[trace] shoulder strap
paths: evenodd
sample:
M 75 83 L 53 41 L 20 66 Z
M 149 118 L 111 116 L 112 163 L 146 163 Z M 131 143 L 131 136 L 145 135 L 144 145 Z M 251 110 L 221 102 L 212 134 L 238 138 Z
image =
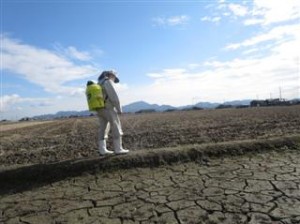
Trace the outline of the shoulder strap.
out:
M 102 90 L 103 88 L 104 83 L 109 79 L 106 77 L 99 82 L 97 83 L 101 86 Z M 108 99 L 108 95 L 105 91 L 105 95 L 106 95 L 104 100 L 105 104 Z

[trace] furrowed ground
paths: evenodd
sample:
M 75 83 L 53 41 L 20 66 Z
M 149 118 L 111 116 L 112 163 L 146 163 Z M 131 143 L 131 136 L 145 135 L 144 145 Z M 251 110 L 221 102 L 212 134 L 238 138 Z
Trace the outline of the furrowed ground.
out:
M 131 150 L 149 149 L 154 150 L 158 148 L 180 146 L 190 144 L 214 143 L 239 140 L 256 139 L 265 139 L 296 134 L 300 134 L 300 106 L 287 107 L 257 108 L 191 111 L 163 113 L 132 115 L 122 115 L 121 120 L 123 125 L 124 135 L 124 146 Z M 5 131 L 1 131 L 0 160 L 1 167 L 19 164 L 30 164 L 47 163 L 71 159 L 87 157 L 98 157 L 97 146 L 98 122 L 96 117 L 92 118 L 76 118 L 54 121 Z M 110 143 L 107 147 L 111 147 Z
M 97 151 L 97 132 L 98 124 L 96 118 L 75 118 L 22 125 L 1 124 L 0 170 L 0 223 L 102 223 L 106 224 L 113 223 L 123 224 L 170 223 L 182 224 L 189 223 L 198 223 L 215 224 L 219 223 L 284 224 L 300 223 L 300 106 L 282 107 L 209 110 L 130 115 L 121 115 L 124 132 L 124 146 L 132 151 L 127 155 L 100 158 Z M 107 146 L 111 147 L 111 138 Z

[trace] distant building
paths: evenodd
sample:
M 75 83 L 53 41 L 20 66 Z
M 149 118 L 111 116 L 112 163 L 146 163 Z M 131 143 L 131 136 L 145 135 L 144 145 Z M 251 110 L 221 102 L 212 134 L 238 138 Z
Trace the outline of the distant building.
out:
M 265 101 L 267 100 L 254 100 L 250 102 L 250 106 L 253 107 L 268 106 L 267 102 Z
M 275 99 L 259 100 L 254 100 L 250 102 L 250 106 L 252 107 L 267 106 L 285 106 L 292 105 L 296 104 L 292 101 L 288 101 L 284 99 L 281 99 L 277 98 Z
M 25 118 L 22 118 L 18 121 L 22 121 L 20 122 L 25 121 L 32 121 L 34 119 L 27 117 L 23 117 Z

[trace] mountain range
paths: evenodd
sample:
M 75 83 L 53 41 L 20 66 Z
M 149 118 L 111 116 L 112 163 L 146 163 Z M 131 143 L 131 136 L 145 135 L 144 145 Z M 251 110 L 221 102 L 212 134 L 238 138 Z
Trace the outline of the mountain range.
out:
M 194 108 L 212 109 L 217 107 L 222 104 L 218 103 L 204 102 L 200 102 L 193 105 L 189 105 L 177 107 L 166 105 L 150 104 L 144 101 L 139 101 L 123 106 L 122 108 L 124 113 L 136 113 L 136 112 L 148 110 L 161 112 L 171 110 L 186 110 Z M 42 120 L 58 118 L 62 117 L 79 116 L 90 116 L 91 112 L 87 110 L 83 111 L 60 111 L 54 114 L 50 114 L 40 115 L 32 117 L 32 119 Z M 232 101 L 224 102 L 223 105 L 230 105 L 234 106 L 243 105 L 250 105 L 251 100 L 235 100 L 237 101 Z

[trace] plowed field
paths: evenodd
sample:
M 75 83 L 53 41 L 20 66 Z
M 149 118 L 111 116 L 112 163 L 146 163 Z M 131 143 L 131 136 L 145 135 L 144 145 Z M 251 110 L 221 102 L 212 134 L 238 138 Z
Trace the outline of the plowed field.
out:
M 124 146 L 130 150 L 151 149 L 196 144 L 252 139 L 265 139 L 296 134 L 300 134 L 300 106 L 285 107 L 255 108 L 191 111 L 147 114 L 131 115 L 122 115 L 121 120 L 123 125 L 124 137 Z M 98 122 L 96 117 L 89 118 L 76 118 L 37 123 L 27 126 L 20 122 L 19 128 L 15 123 L 13 128 L 9 128 L 9 124 L 1 125 L 0 168 L 15 165 L 24 165 L 55 162 L 69 159 L 73 159 L 87 157 L 98 157 L 97 146 Z M 111 138 L 108 145 L 111 148 Z

